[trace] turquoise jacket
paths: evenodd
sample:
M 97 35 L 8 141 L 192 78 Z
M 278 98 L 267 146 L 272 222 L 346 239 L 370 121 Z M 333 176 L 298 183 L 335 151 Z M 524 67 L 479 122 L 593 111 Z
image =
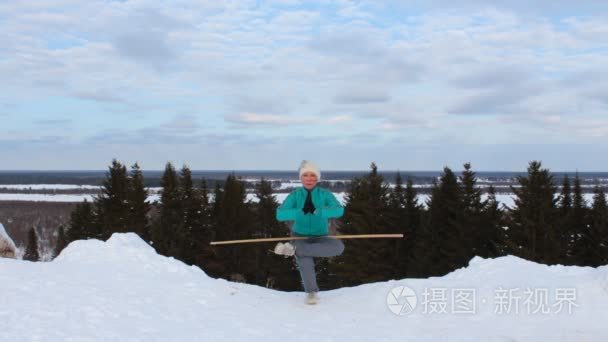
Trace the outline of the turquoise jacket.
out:
M 276 217 L 278 221 L 295 221 L 291 230 L 297 235 L 314 236 L 328 235 L 328 219 L 342 217 L 344 209 L 340 203 L 330 191 L 315 185 L 312 191 L 311 196 L 313 204 L 316 209 L 313 214 L 306 214 L 302 211 L 307 195 L 307 191 L 304 187 L 300 187 L 291 192 L 282 204 L 277 208 Z

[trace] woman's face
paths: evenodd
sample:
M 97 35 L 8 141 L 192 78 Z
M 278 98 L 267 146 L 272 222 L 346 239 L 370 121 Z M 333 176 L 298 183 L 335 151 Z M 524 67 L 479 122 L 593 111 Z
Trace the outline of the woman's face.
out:
M 309 190 L 313 188 L 314 188 L 317 183 L 317 176 L 312 172 L 304 172 L 301 177 L 301 181 L 304 187 Z

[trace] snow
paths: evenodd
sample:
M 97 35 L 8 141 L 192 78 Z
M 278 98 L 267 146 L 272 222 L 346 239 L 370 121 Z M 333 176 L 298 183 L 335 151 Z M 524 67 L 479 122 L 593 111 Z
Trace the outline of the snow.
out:
M 63 190 L 84 189 L 89 190 L 91 189 L 96 190 L 100 190 L 102 186 L 84 185 L 60 184 L 1 184 L 0 188 L 11 189 L 25 190 L 29 189 L 34 190 Z
M 0 201 L 25 201 L 48 202 L 83 202 L 86 198 L 89 202 L 93 201 L 94 197 L 93 195 L 79 194 L 75 195 L 69 194 L 59 194 L 55 195 L 49 194 L 25 194 L 17 193 L 13 194 L 9 193 L 0 193 Z
M 608 326 L 600 323 L 608 308 L 608 265 L 597 268 L 541 265 L 511 256 L 492 259 L 473 258 L 468 267 L 457 270 L 443 277 L 393 280 L 321 292 L 319 303 L 313 306 L 304 304 L 303 292 L 284 292 L 246 284 L 211 278 L 197 267 L 188 266 L 172 258 L 160 256 L 134 233 L 113 234 L 107 242 L 91 240 L 73 242 L 52 262 L 33 262 L 0 258 L 0 340 L 41 341 L 283 341 L 438 341 L 605 341 L 608 337 Z M 531 313 L 524 310 L 523 299 L 519 312 L 496 313 L 495 294 L 499 289 L 547 289 L 551 295 L 560 288 L 576 290 L 575 306 L 571 312 Z M 453 312 L 451 301 L 447 301 L 448 313 L 431 312 L 422 304 L 425 289 L 438 293 L 444 288 L 449 292 L 460 289 L 475 289 L 476 312 L 467 314 Z M 387 302 L 401 285 L 413 289 L 419 303 L 411 313 L 400 315 L 393 313 L 395 303 Z
M 57 202 L 81 202 L 85 199 L 92 203 L 94 196 L 85 194 L 75 195 L 60 194 L 56 195 L 46 194 L 20 194 L 0 193 L 0 201 L 34 201 Z M 508 207 L 513 207 L 514 203 L 514 194 L 497 194 L 496 197 L 498 202 Z M 275 196 L 278 202 L 282 203 L 288 195 L 288 193 L 276 193 Z M 429 198 L 429 195 L 422 194 L 417 196 L 420 204 L 426 204 L 426 202 Z M 589 206 L 593 201 L 593 194 L 587 193 L 582 195 Z M 338 200 L 345 204 L 345 199 L 346 193 L 343 192 L 339 193 L 334 193 Z M 148 202 L 160 201 L 160 195 L 154 194 L 148 196 Z M 258 200 L 253 193 L 247 194 L 247 199 L 255 202 Z M 487 199 L 487 194 L 482 195 L 482 200 Z M 212 197 L 213 193 L 209 195 Z

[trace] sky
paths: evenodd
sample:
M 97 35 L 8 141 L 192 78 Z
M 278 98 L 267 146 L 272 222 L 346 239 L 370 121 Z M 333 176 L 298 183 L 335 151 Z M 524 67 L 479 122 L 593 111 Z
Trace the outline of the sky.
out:
M 476 171 L 525 171 L 530 160 L 541 160 L 544 166 L 557 171 L 608 171 L 608 1 L 494 1 L 490 7 L 487 1 L 394 1 L 298 0 L 238 1 L 196 0 L 147 1 L 70 0 L 32 1 L 12 0 L 0 4 L 0 170 L 104 170 L 114 157 L 128 165 L 138 162 L 144 170 L 161 170 L 167 162 L 203 170 L 295 170 L 303 158 L 315 161 L 322 170 L 366 170 L 373 161 L 382 170 L 441 170 L 445 165 L 459 170 L 468 161 Z

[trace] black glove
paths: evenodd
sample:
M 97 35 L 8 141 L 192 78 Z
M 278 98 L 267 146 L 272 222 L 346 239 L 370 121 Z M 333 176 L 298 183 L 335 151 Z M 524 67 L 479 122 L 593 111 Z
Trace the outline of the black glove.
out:
M 312 214 L 315 212 L 316 208 L 315 208 L 311 198 L 311 191 L 308 191 L 308 192 L 303 209 L 301 210 L 305 213 L 303 214 Z

